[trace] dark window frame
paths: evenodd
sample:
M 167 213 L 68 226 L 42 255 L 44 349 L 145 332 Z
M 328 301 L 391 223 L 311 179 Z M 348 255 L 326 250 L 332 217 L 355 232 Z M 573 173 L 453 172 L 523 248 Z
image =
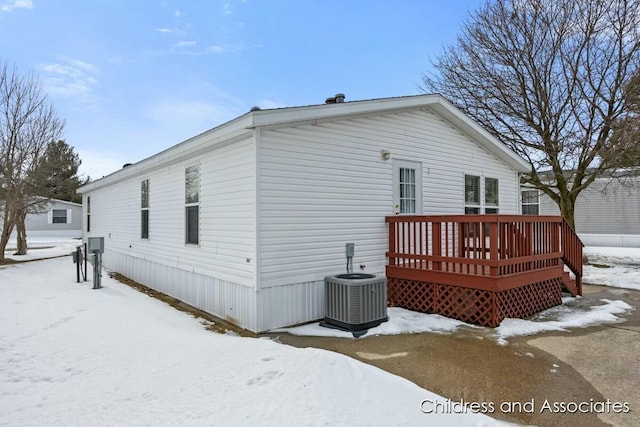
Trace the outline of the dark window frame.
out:
M 149 239 L 149 209 L 150 187 L 149 179 L 141 181 L 141 239 Z
M 67 224 L 68 222 L 68 214 L 66 209 L 52 209 L 52 223 L 55 224 Z M 56 217 L 56 213 L 57 211 L 58 215 Z M 62 216 L 60 213 L 61 211 L 63 214 Z
M 200 199 L 200 165 L 195 165 L 185 168 L 185 244 L 192 245 L 199 245 L 200 241 L 199 236 Z

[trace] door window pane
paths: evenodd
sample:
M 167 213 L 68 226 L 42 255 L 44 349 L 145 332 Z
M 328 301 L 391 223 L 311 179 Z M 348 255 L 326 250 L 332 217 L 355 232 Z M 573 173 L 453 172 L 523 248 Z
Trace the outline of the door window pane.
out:
M 400 176 L 399 183 L 399 213 L 403 214 L 416 213 L 416 170 L 412 168 L 400 168 L 399 171 Z

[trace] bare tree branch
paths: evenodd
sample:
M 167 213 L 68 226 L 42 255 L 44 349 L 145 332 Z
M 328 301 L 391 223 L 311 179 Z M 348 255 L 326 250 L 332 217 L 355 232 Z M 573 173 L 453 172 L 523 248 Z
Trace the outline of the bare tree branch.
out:
M 617 159 L 629 149 L 629 144 L 622 144 L 623 132 L 616 140 L 613 129 L 620 124 L 629 108 L 628 97 L 624 96 L 625 88 L 640 64 L 640 0 L 555 0 L 496 0 L 485 5 L 469 18 L 455 44 L 446 48 L 434 64 L 436 73 L 423 76 L 423 90 L 442 93 L 532 165 L 530 173 L 523 177 L 523 181 L 541 190 L 557 203 L 563 216 L 573 225 L 575 200 L 597 177 L 619 167 Z M 611 148 L 613 139 L 618 142 Z

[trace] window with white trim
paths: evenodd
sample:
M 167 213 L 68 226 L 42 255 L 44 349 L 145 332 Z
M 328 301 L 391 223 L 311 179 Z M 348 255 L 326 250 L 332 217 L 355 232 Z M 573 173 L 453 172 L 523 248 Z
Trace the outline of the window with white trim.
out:
M 537 190 L 522 190 L 521 194 L 522 196 L 522 214 L 527 215 L 539 215 L 540 210 L 539 191 Z
M 87 217 L 86 215 L 87 223 L 87 232 L 90 232 L 90 222 L 91 204 L 91 198 L 89 195 L 87 198 Z
M 465 175 L 465 214 L 481 214 L 480 188 L 480 176 Z
M 57 224 L 67 224 L 67 210 L 65 209 L 53 209 L 52 212 L 52 223 Z
M 186 167 L 185 172 L 185 242 L 188 244 L 199 244 L 199 210 L 200 170 L 199 165 Z
M 149 239 L 149 180 L 147 179 L 141 182 L 141 239 Z
M 498 179 L 494 178 L 489 178 L 485 177 L 485 186 L 484 190 L 485 198 L 485 214 L 495 214 L 499 213 L 499 192 Z

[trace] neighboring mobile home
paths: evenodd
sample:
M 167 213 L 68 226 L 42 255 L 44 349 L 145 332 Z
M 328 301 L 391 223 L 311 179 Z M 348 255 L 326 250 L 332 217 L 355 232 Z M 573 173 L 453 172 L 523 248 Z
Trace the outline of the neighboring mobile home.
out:
M 623 181 L 607 177 L 598 178 L 577 197 L 575 209 L 575 227 L 576 231 L 585 245 L 591 246 L 640 247 L 640 176 L 626 176 Z M 528 214 L 553 215 L 560 215 L 559 207 L 547 196 L 537 190 L 522 188 L 522 213 Z
M 388 245 L 386 216 L 396 214 L 519 213 L 519 173 L 527 171 L 529 165 L 438 94 L 347 102 L 338 94 L 330 103 L 310 106 L 252 111 L 171 148 L 80 188 L 83 197 L 85 236 L 105 236 L 104 266 L 254 332 L 315 320 L 324 316 L 324 276 L 346 271 L 345 243 L 355 243 L 354 271 L 384 275 Z
M 81 204 L 55 199 L 51 199 L 47 205 L 46 210 L 40 213 L 27 214 L 25 221 L 25 225 L 27 233 L 27 238 L 81 238 L 83 233 L 82 218 L 82 213 L 83 209 Z M 15 229 L 12 235 L 12 239 L 15 239 Z M 3 222 L 0 217 L 0 224 Z

